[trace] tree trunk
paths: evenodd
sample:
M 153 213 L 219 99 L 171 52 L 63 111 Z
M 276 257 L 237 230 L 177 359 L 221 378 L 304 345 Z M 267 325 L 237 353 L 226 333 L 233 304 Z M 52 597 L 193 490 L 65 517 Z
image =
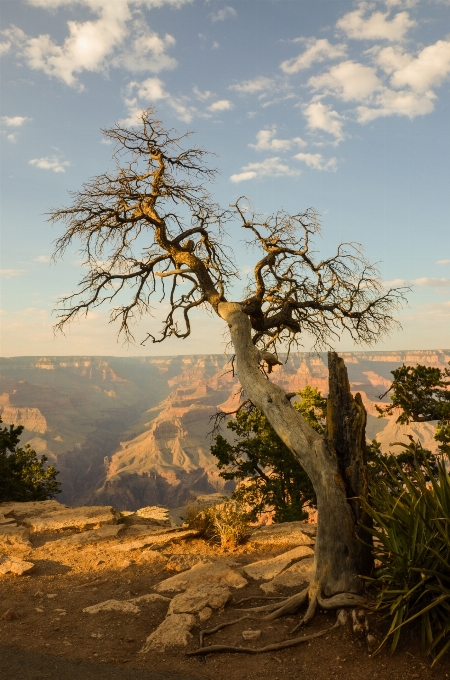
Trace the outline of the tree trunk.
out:
M 360 594 L 363 585 L 360 576 L 369 573 L 371 568 L 367 550 L 363 549 L 358 538 L 358 521 L 362 516 L 355 494 L 366 491 L 366 479 L 364 471 L 364 445 L 365 411 L 360 399 L 352 399 L 343 361 L 331 353 L 329 416 L 332 424 L 327 437 L 323 437 L 310 427 L 298 411 L 293 408 L 283 389 L 266 379 L 259 370 L 260 352 L 252 343 L 250 322 L 238 303 L 219 303 L 218 313 L 228 324 L 236 356 L 238 377 L 247 396 L 265 415 L 278 435 L 298 459 L 310 478 L 316 492 L 318 512 L 318 527 L 315 551 L 315 571 L 310 587 L 310 597 L 331 596 L 342 593 Z M 353 443 L 353 435 L 357 436 L 357 443 Z

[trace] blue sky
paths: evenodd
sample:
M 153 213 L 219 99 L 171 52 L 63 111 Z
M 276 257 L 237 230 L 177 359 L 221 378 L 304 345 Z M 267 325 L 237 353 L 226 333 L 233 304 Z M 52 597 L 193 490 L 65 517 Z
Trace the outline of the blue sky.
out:
M 379 349 L 449 348 L 450 344 L 450 125 L 450 1 L 392 0 L 365 2 L 338 0 L 9 0 L 2 0 L 0 47 L 2 76 L 1 121 L 1 355 L 72 354 L 173 354 L 223 351 L 222 322 L 199 313 L 191 339 L 155 346 L 124 347 L 107 321 L 107 310 L 98 310 L 55 340 L 52 332 L 54 299 L 74 289 L 83 272 L 75 249 L 59 265 L 49 263 L 53 241 L 61 232 L 45 222 L 48 209 L 68 203 L 68 191 L 110 167 L 111 147 L 104 143 L 99 129 L 120 120 L 132 125 L 139 110 L 153 103 L 166 126 L 196 130 L 193 142 L 217 154 L 211 162 L 221 170 L 212 188 L 215 198 L 225 206 L 244 193 L 259 211 L 269 213 L 281 208 L 295 213 L 313 205 L 322 215 L 323 236 L 316 246 L 326 255 L 342 240 L 361 242 L 369 259 L 379 262 L 382 281 L 412 285 L 408 307 L 398 316 L 404 328 L 375 347 Z M 239 232 L 231 229 L 231 238 L 244 276 L 256 256 L 244 249 Z M 152 319 L 145 319 L 135 331 L 138 340 L 154 328 Z M 342 339 L 340 349 L 354 349 L 347 337 Z

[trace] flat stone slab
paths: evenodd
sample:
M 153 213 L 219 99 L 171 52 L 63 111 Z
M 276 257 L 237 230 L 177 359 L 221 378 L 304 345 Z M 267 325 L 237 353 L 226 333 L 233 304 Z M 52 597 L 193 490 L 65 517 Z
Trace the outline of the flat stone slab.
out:
M 125 552 L 142 549 L 150 546 L 153 547 L 161 547 L 170 542 L 178 541 L 198 536 L 198 531 L 194 530 L 187 530 L 183 531 L 175 530 L 171 530 L 163 533 L 150 534 L 142 538 L 125 542 L 113 547 L 114 550 Z
M 23 524 L 29 527 L 32 532 L 36 533 L 40 533 L 63 530 L 79 530 L 96 529 L 104 525 L 116 524 L 119 515 L 112 506 L 85 506 L 83 507 L 62 509 L 37 516 L 28 517 L 23 520 Z
M 129 601 L 122 601 L 111 599 L 85 608 L 82 610 L 84 613 L 95 614 L 102 612 L 107 612 L 116 611 L 131 614 L 136 614 L 141 611 L 139 607 L 134 603 Z
M 302 545 L 275 557 L 255 562 L 243 567 L 243 570 L 246 575 L 256 580 L 268 580 L 272 579 L 283 571 L 292 564 L 307 557 L 314 555 L 313 550 L 308 546 Z
M 256 546 L 264 547 L 282 545 L 295 547 L 293 546 L 313 545 L 316 532 L 316 526 L 302 522 L 285 522 L 287 523 L 276 524 L 260 527 L 254 530 L 249 539 L 250 543 Z
M 111 540 L 115 538 L 125 529 L 124 525 L 118 524 L 114 525 L 105 525 L 97 529 L 90 530 L 59 539 L 51 542 L 52 546 L 61 545 L 83 545 L 107 540 Z
M 25 518 L 34 517 L 68 508 L 68 506 L 62 504 L 55 500 L 48 500 L 44 501 L 16 502 L 6 502 L 0 504 L 0 511 L 5 517 L 12 516 L 20 522 Z
M 227 603 L 231 596 L 231 592 L 228 587 L 212 583 L 203 583 L 205 584 L 190 588 L 183 593 L 176 595 L 171 601 L 169 607 L 168 614 L 172 614 L 189 613 L 193 614 L 198 613 L 208 607 L 213 610 L 221 608 Z
M 164 652 L 173 648 L 186 646 L 193 636 L 190 631 L 194 626 L 196 622 L 194 615 L 186 613 L 180 614 L 170 614 L 161 624 L 147 639 L 140 653 L 146 653 L 152 651 Z
M 189 569 L 195 565 L 205 560 L 200 555 L 182 554 L 173 554 L 169 559 L 166 565 L 167 570 L 176 572 L 180 573 Z
M 271 595 L 278 592 L 282 588 L 297 588 L 302 585 L 307 584 L 310 582 L 312 576 L 314 564 L 314 558 L 310 557 L 296 563 L 278 575 L 269 582 L 261 584 L 260 588 L 268 595 Z
M 4 576 L 9 575 L 19 576 L 29 572 L 34 568 L 34 563 L 22 560 L 18 558 L 7 555 L 0 555 L 0 576 Z
M 147 605 L 152 604 L 156 602 L 165 602 L 169 603 L 171 601 L 170 598 L 154 593 L 144 595 L 140 596 L 127 600 L 127 601 L 137 605 Z
M 31 549 L 31 544 L 29 540 L 29 532 L 27 528 L 23 527 L 19 527 L 16 525 L 7 524 L 0 526 L 0 551 L 4 550 L 8 552 L 17 550 L 22 551 Z
M 224 560 L 222 561 L 213 563 L 208 561 L 199 563 L 195 565 L 190 569 L 169 578 L 159 583 L 154 589 L 159 592 L 181 592 L 193 587 L 204 585 L 206 583 L 213 583 L 235 588 L 241 588 L 247 585 L 247 580 L 240 574 L 232 569 L 231 566 L 236 566 L 233 560 Z

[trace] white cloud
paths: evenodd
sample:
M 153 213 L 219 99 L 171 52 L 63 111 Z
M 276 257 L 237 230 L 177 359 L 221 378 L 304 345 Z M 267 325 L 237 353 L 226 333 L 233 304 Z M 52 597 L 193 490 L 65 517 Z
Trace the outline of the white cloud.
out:
M 357 106 L 357 120 L 362 124 L 370 122 L 378 118 L 393 115 L 402 116 L 406 116 L 412 119 L 417 116 L 431 113 L 434 109 L 434 100 L 437 96 L 431 91 L 423 95 L 412 92 L 408 90 L 400 91 L 395 91 L 388 88 L 385 88 L 375 97 L 373 102 L 374 106 Z
M 57 173 L 65 173 L 65 168 L 71 165 L 69 161 L 62 161 L 55 156 L 50 157 L 45 157 L 37 159 L 31 159 L 28 164 L 45 170 L 50 170 Z
M 155 101 L 165 100 L 167 104 L 183 122 L 190 123 L 197 109 L 190 104 L 190 100 L 186 97 L 177 97 L 172 95 L 165 90 L 164 84 L 158 77 L 152 77 L 141 82 L 133 81 L 129 83 L 126 89 L 127 96 L 123 99 L 129 114 L 118 122 L 125 127 L 130 127 L 141 124 L 141 118 L 142 110 Z
M 352 61 L 345 61 L 332 67 L 329 71 L 318 76 L 311 77 L 307 84 L 315 90 L 319 90 L 327 94 L 333 94 L 344 101 L 364 101 L 376 90 L 382 87 L 382 83 L 378 78 L 374 68 Z
M 18 276 L 20 276 L 26 273 L 26 270 L 20 269 L 0 269 L 0 275 L 5 278 L 10 278 Z
M 328 160 L 324 159 L 322 155 L 318 153 L 314 154 L 310 153 L 306 153 L 300 152 L 293 157 L 298 160 L 303 161 L 307 166 L 318 170 L 325 171 L 335 171 L 337 168 L 337 159 L 334 157 Z
M 237 12 L 232 6 L 227 6 L 222 9 L 214 13 L 210 14 L 212 22 L 223 21 L 229 18 L 233 18 L 237 16 Z
M 99 0 L 30 0 L 33 5 L 48 9 L 55 9 L 64 5 L 84 5 L 95 15 L 96 19 L 83 22 L 67 21 L 68 35 L 61 45 L 57 44 L 49 34 L 42 34 L 37 37 L 28 36 L 19 28 L 12 26 L 3 32 L 9 42 L 15 45 L 18 55 L 23 58 L 29 67 L 60 79 L 69 86 L 82 88 L 78 80 L 78 75 L 84 71 L 103 72 L 110 66 L 120 67 L 133 71 L 141 71 L 146 70 L 155 72 L 176 67 L 176 60 L 166 54 L 166 49 L 173 46 L 175 41 L 172 36 L 166 35 L 162 38 L 149 30 L 139 13 L 141 7 L 158 7 L 167 4 L 179 6 L 191 0 Z M 138 18 L 133 22 L 135 13 Z
M 340 141 L 345 137 L 342 129 L 344 120 L 342 116 L 337 111 L 333 110 L 331 106 L 327 105 L 320 101 L 313 101 L 304 107 L 303 111 L 307 121 L 308 126 L 312 131 L 320 130 L 328 133 L 335 137 L 336 141 Z
M 12 133 L 7 135 L 7 140 L 12 143 L 15 143 L 17 140 L 17 136 L 14 134 Z
M 31 118 L 20 116 L 11 116 L 13 117 L 6 116 L 2 116 L 1 119 L 2 124 L 7 126 L 8 127 L 20 127 L 25 123 L 32 120 Z
M 434 44 L 428 46 L 421 50 L 416 59 L 409 59 L 408 63 L 404 63 L 401 67 L 394 71 L 391 78 L 391 83 L 393 87 L 403 87 L 407 86 L 416 92 L 425 93 L 432 87 L 440 86 L 450 73 L 450 41 L 439 40 Z
M 241 169 L 241 172 L 231 175 L 230 180 L 235 183 L 246 181 L 260 177 L 267 176 L 272 176 L 276 177 L 281 176 L 297 176 L 301 174 L 299 170 L 292 168 L 285 163 L 283 163 L 279 157 L 271 157 L 273 158 L 268 158 L 261 162 L 251 163 L 248 164 Z
M 413 280 L 412 279 L 412 283 L 418 286 L 429 287 L 450 287 L 450 278 L 433 278 L 424 277 Z
M 405 11 L 397 13 L 391 20 L 388 19 L 390 12 L 375 11 L 366 18 L 364 15 L 373 5 L 366 2 L 361 2 L 357 10 L 351 12 L 346 14 L 337 22 L 336 27 L 341 30 L 350 38 L 358 40 L 376 40 L 383 39 L 395 42 L 400 42 L 404 39 L 408 30 L 417 24 L 410 18 L 408 12 Z
M 444 259 L 442 260 L 438 260 L 437 263 L 439 265 L 445 265 L 450 264 L 450 259 Z
M 35 263 L 36 262 L 43 263 L 47 263 L 51 261 L 51 257 L 47 255 L 41 255 L 34 258 Z
M 158 77 L 153 77 L 145 80 L 140 83 L 134 82 L 130 83 L 128 87 L 130 91 L 134 88 L 136 89 L 138 97 L 149 102 L 157 101 L 168 98 L 169 94 L 164 89 L 164 84 Z
M 298 56 L 282 62 L 280 67 L 285 73 L 292 74 L 304 69 L 309 68 L 313 63 L 342 57 L 346 55 L 346 45 L 343 44 L 331 45 L 327 39 L 317 39 L 313 38 L 306 41 L 307 45 L 307 49 Z
M 224 111 L 231 110 L 233 107 L 233 103 L 226 99 L 222 99 L 212 103 L 208 108 L 209 111 L 214 112 Z
M 9 52 L 11 47 L 11 42 L 9 41 L 5 41 L 7 42 L 1 42 L 0 45 L 0 56 Z
M 276 130 L 276 126 L 272 126 L 271 128 L 258 131 L 256 138 L 257 140 L 256 144 L 249 144 L 250 147 L 258 151 L 264 151 L 269 150 L 277 152 L 290 150 L 294 146 L 304 147 L 308 144 L 299 137 L 297 137 L 290 139 L 279 139 L 275 138 Z
M 177 60 L 165 53 L 167 49 L 174 46 L 176 42 L 174 37 L 167 33 L 163 38 L 159 37 L 157 33 L 152 33 L 145 28 L 141 28 L 139 22 L 135 22 L 137 37 L 131 41 L 131 45 L 118 53 L 112 61 L 113 66 L 125 68 L 132 72 L 136 72 L 149 71 L 158 73 L 164 70 L 174 69 L 177 65 Z
M 193 89 L 193 92 L 196 98 L 201 101 L 205 101 L 212 97 L 212 92 L 206 89 L 203 93 L 196 85 Z
M 240 83 L 230 86 L 229 89 L 248 94 L 253 94 L 271 89 L 274 85 L 274 80 L 270 78 L 262 76 L 255 77 L 257 78 L 244 81 Z

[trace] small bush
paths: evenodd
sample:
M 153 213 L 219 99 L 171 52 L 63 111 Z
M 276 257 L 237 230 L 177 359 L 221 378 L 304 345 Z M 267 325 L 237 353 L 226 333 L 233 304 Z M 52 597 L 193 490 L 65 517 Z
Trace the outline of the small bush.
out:
M 216 538 L 220 539 L 221 547 L 227 549 L 233 549 L 247 540 L 250 534 L 249 519 L 249 514 L 244 505 L 234 500 L 227 500 L 222 503 L 217 503 L 207 507 L 201 506 L 200 504 L 188 506 L 186 520 L 189 528 L 196 529 L 203 537 L 211 539 Z
M 389 640 L 394 651 L 405 627 L 414 622 L 420 624 L 423 642 L 434 664 L 450 649 L 450 477 L 443 460 L 438 461 L 433 471 L 425 455 L 421 455 L 420 447 L 416 447 L 416 464 L 409 466 L 407 471 L 394 459 L 390 459 L 382 475 L 372 477 L 370 505 L 366 503 L 366 510 L 375 523 L 372 532 L 375 539 L 374 554 L 380 565 L 372 582 L 378 588 L 376 608 L 385 612 L 391 623 L 387 634 L 381 643 L 380 650 Z

